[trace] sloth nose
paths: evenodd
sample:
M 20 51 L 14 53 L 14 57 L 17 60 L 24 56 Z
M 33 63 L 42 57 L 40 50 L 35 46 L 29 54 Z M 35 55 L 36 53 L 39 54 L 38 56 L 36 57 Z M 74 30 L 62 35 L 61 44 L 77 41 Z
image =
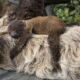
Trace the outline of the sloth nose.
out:
M 17 33 L 13 32 L 11 34 L 12 37 L 17 39 L 18 38 L 21 36 Z

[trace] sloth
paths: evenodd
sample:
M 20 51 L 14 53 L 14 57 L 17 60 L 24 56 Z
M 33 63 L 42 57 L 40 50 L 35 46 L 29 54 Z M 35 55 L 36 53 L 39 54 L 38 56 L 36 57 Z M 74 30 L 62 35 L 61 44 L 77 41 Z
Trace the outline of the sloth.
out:
M 2 4 L 0 6 L 1 6 L 0 13 L 0 18 L 1 18 L 5 15 L 7 15 L 10 20 L 14 19 L 16 15 L 16 12 L 15 12 L 17 8 L 18 7 L 14 5 L 9 1 L 4 0 L 6 1 L 2 2 Z
M 38 1 L 33 0 L 29 1 L 31 0 L 19 0 L 19 5 L 17 2 L 17 4 L 13 2 L 15 1 L 8 0 L 10 1 L 5 0 L 4 1 L 0 1 L 0 32 L 6 32 L 7 31 L 7 27 L 6 27 L 9 23 L 10 22 L 13 20 L 18 19 L 23 19 L 21 20 L 28 19 L 38 16 L 42 16 L 44 10 L 43 6 L 44 2 L 44 0 L 36 0 Z M 31 3 L 30 4 L 30 5 L 27 4 Z M 26 7 L 27 6 L 29 7 Z M 23 12 L 25 13 L 22 13 Z
M 55 66 L 55 65 L 52 64 L 53 60 L 52 61 L 52 56 L 51 54 L 49 45 L 48 40 L 48 35 L 32 35 L 32 37 L 29 41 L 28 43 L 19 54 L 20 55 L 18 55 L 14 58 L 14 62 L 16 66 L 16 71 L 20 72 L 25 71 L 23 72 L 27 73 L 31 75 L 34 74 L 38 77 L 42 79 L 59 80 L 80 80 L 80 27 L 78 27 L 74 26 L 76 27 L 72 27 L 66 28 L 66 29 L 65 33 L 60 36 L 60 56 L 59 56 L 60 58 L 57 64 L 60 66 L 55 68 Z M 9 53 L 12 48 L 16 45 L 17 41 L 17 39 L 12 38 L 7 34 L 2 34 L 4 35 L 0 35 L 0 56 L 1 58 L 0 62 L 2 59 L 1 60 L 3 53 L 6 54 L 3 52 L 5 52 Z M 6 46 L 2 48 L 1 45 L 4 46 L 2 45 Z M 56 69 L 54 71 L 53 68 L 54 68 Z M 5 56 L 4 56 L 5 58 L 7 57 Z M 7 45 L 4 44 L 6 44 L 7 42 Z M 0 64 L 2 63 L 1 61 Z M 1 65 L 0 67 L 1 69 Z M 6 40 L 6 43 L 5 42 Z
M 48 40 L 48 35 L 32 35 L 32 37 L 29 41 L 28 43 L 19 54 L 20 55 L 17 55 L 14 59 L 14 61 L 16 65 L 17 71 L 20 72 L 25 71 L 23 72 L 27 73 L 31 75 L 34 74 L 38 77 L 42 79 L 59 80 L 80 80 L 80 27 L 70 27 L 72 28 L 68 28 L 65 32 L 65 33 L 60 36 L 60 56 L 57 57 L 60 57 L 59 61 L 55 63 L 59 65 L 59 67 L 56 67 L 55 64 L 53 64 L 51 63 L 55 61 L 52 60 L 52 56 L 51 54 L 49 45 Z
M 10 23 L 8 27 L 8 32 L 12 38 L 19 39 L 15 47 L 11 50 L 10 55 L 11 55 L 11 59 L 12 59 L 17 55 L 21 52 L 19 51 L 22 51 L 23 47 L 25 47 L 25 46 L 31 38 L 32 34 L 39 34 L 40 36 L 40 34 L 44 35 L 42 34 L 47 35 L 49 35 L 48 40 L 48 41 L 50 45 L 51 52 L 54 60 L 52 61 L 57 62 L 59 60 L 58 57 L 59 55 L 60 57 L 59 44 L 59 38 L 62 33 L 64 33 L 65 29 L 65 25 L 63 21 L 62 21 L 58 18 L 54 16 L 50 16 L 46 17 L 38 17 L 28 20 L 15 20 Z M 57 67 L 59 66 L 57 65 L 56 65 Z
M 1 2 L 4 2 L 0 4 L 1 8 L 0 6 L 0 33 L 8 31 L 7 30 L 7 26 L 9 23 L 11 21 L 16 19 L 16 12 L 15 12 L 17 8 L 17 7 L 9 2 L 10 1 L 5 0 Z
M 42 16 L 46 15 L 45 8 L 44 0 L 18 0 L 20 1 L 19 4 L 17 14 L 17 18 L 20 19 L 24 19 L 25 20 L 33 18 L 38 16 Z M 23 14 L 23 12 L 24 12 L 24 13 Z

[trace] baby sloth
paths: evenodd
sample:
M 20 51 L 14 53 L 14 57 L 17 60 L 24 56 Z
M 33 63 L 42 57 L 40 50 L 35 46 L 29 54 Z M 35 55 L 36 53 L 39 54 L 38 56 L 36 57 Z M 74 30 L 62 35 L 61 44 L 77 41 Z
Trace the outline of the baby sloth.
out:
M 11 36 L 12 37 L 16 39 L 18 39 L 18 41 L 16 45 L 11 51 L 10 56 L 11 54 L 11 59 L 12 59 L 19 54 L 20 50 L 21 52 L 25 46 L 31 38 L 32 34 L 36 34 L 49 35 L 48 40 L 50 47 L 53 59 L 54 59 L 54 63 L 56 60 L 56 63 L 59 59 L 60 53 L 59 48 L 60 50 L 59 45 L 59 38 L 62 33 L 64 33 L 65 29 L 65 25 L 63 21 L 62 21 L 58 18 L 54 16 L 47 16 L 45 17 L 38 17 L 28 20 L 15 20 L 10 23 L 8 27 L 8 31 Z

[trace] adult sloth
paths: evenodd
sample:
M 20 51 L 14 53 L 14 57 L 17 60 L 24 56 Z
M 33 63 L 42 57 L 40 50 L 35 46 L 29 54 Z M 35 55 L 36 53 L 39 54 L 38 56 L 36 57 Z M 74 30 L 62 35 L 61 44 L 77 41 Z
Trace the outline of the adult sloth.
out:
M 79 80 L 80 78 L 80 27 L 72 27 L 68 29 L 67 29 L 65 33 L 62 36 L 61 34 L 60 41 L 60 49 L 61 47 L 60 52 L 61 50 L 60 55 L 60 59 L 56 64 L 59 64 L 59 67 L 55 67 L 55 64 L 54 67 L 51 66 L 53 66 L 52 64 L 53 60 L 52 62 L 52 57 L 50 51 L 49 45 L 47 41 L 48 36 L 46 35 L 33 35 L 31 40 L 29 41 L 27 46 L 25 46 L 18 56 L 14 58 L 14 62 L 16 66 L 17 71 L 19 72 L 24 71 L 26 73 L 32 74 L 36 74 L 36 76 L 43 79 L 48 78 L 46 79 L 51 79 L 56 80 L 54 79 L 61 80 Z M 8 42 L 10 40 L 16 43 L 16 39 L 15 41 L 11 40 L 13 38 L 9 39 L 6 37 L 4 40 L 7 38 Z M 4 38 L 4 36 L 1 36 L 0 38 Z M 11 43 L 11 45 L 13 44 L 14 47 L 14 44 L 15 43 Z M 7 47 L 10 46 L 9 44 Z M 1 45 L 1 40 L 0 43 Z M 1 48 L 0 51 L 2 50 Z
M 60 58 L 58 62 L 56 62 L 56 64 L 60 65 L 56 67 L 52 60 L 53 57 L 51 55 L 49 44 L 47 40 L 48 36 L 44 35 L 43 36 L 37 35 L 39 36 L 34 35 L 32 39 L 28 42 L 27 46 L 25 46 L 18 56 L 14 58 L 14 61 L 18 72 L 23 71 L 26 73 L 32 74 L 36 74 L 37 77 L 44 79 L 51 79 L 66 80 L 79 80 L 80 78 L 80 27 L 72 27 L 74 28 L 67 29 L 65 33 L 62 36 L 61 34 L 60 41 L 60 56 L 59 56 Z

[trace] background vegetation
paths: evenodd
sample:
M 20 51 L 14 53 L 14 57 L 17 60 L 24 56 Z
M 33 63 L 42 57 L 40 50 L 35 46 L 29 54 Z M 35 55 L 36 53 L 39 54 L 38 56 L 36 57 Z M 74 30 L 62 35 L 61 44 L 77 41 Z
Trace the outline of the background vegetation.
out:
M 66 4 L 60 4 L 52 6 L 54 7 L 54 12 L 56 12 L 56 15 L 61 18 L 65 23 L 66 21 L 66 24 L 71 25 L 76 24 L 80 24 L 80 0 L 71 0 L 70 3 Z
M 54 9 L 53 7 L 55 14 L 56 12 L 56 15 L 62 19 L 66 24 L 71 25 L 76 24 L 80 24 L 80 0 L 70 0 L 70 3 L 65 4 L 61 4 L 53 5 Z M 0 0 L 0 7 L 4 2 L 5 1 L 7 0 Z

